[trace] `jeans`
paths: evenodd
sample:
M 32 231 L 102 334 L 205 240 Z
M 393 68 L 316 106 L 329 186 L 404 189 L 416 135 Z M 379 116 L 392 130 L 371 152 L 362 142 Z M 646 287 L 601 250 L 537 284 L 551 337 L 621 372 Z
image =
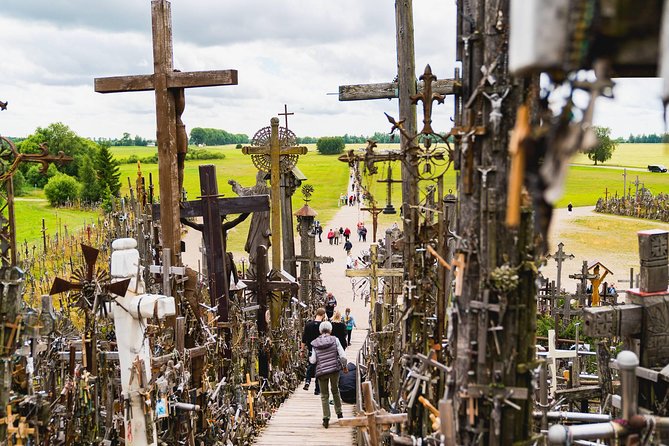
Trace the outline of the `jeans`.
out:
M 316 369 L 316 365 L 309 362 L 307 366 L 305 381 L 306 384 L 310 384 L 312 378 L 314 377 Z M 320 391 L 319 382 L 317 378 L 315 381 L 315 391 Z
M 351 329 L 347 329 L 347 345 L 350 346 L 351 342 L 352 331 L 354 331 Z
M 342 406 L 339 388 L 339 371 L 317 377 L 321 390 L 321 399 L 324 419 L 329 419 L 331 414 L 329 404 L 329 385 L 331 386 L 335 409 L 336 414 L 342 413 Z

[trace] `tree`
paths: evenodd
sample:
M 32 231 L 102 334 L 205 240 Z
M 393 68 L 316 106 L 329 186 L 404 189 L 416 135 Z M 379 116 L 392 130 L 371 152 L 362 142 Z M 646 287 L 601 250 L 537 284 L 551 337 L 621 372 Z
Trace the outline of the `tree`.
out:
M 51 206 L 59 206 L 75 200 L 78 198 L 81 185 L 79 183 L 75 178 L 65 174 L 61 174 L 50 178 L 44 189 L 45 195 Z
M 119 163 L 113 158 L 108 145 L 105 144 L 101 146 L 99 151 L 95 160 L 95 168 L 100 184 L 101 191 L 108 187 L 112 195 L 119 196 L 121 184 L 119 180 L 120 178 Z
M 611 158 L 617 146 L 617 144 L 610 136 L 611 129 L 607 127 L 599 127 L 595 126 L 594 128 L 597 138 L 597 144 L 592 150 L 587 153 L 589 159 L 594 161 L 595 166 L 599 162 L 603 163 Z
M 80 197 L 81 201 L 85 203 L 97 203 L 102 197 L 102 191 L 93 162 L 89 156 L 84 156 L 79 171 L 79 175 L 78 177 L 81 184 L 84 185 L 81 190 Z
M 344 141 L 342 137 L 323 137 L 317 140 L 317 149 L 319 153 L 326 155 L 335 154 L 339 154 L 343 153 L 345 146 Z

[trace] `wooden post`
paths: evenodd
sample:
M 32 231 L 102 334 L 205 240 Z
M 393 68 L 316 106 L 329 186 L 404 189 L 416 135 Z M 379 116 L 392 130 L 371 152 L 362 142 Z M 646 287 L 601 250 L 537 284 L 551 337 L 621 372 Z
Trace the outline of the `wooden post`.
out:
M 271 137 L 270 148 L 271 170 L 271 179 L 270 179 L 272 191 L 271 198 L 272 198 L 271 213 L 272 243 L 272 267 L 277 271 L 281 269 L 281 213 L 280 160 L 281 148 L 279 143 L 278 134 L 279 120 L 275 116 L 271 120 Z

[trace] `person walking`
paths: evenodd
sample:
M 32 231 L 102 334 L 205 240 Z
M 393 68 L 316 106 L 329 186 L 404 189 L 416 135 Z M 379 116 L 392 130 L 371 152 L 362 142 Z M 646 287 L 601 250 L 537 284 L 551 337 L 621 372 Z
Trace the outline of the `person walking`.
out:
M 333 230 L 331 229 L 330 229 L 327 235 L 328 240 L 330 245 L 333 245 L 335 237 L 335 234 Z
M 327 294 L 325 306 L 325 311 L 328 318 L 330 320 L 333 316 L 334 310 L 337 304 L 337 301 L 332 292 L 328 292 Z
M 351 314 L 351 309 L 346 307 L 345 311 L 344 320 L 343 320 L 345 324 L 347 332 L 347 345 L 351 345 L 351 339 L 353 328 L 357 326 L 355 322 L 355 320 Z
M 331 320 L 332 328 L 332 335 L 338 339 L 345 351 L 348 345 L 347 341 L 346 326 L 342 321 L 342 317 L 340 311 L 335 311 Z
M 364 226 L 362 226 L 360 230 L 363 242 L 366 242 L 367 230 L 368 229 Z
M 348 241 L 351 233 L 351 230 L 347 227 L 346 227 L 343 232 L 343 235 L 346 241 Z
M 322 238 L 323 229 L 321 225 L 319 223 L 316 227 L 316 232 L 318 236 L 318 241 L 321 242 L 322 242 Z
M 300 355 L 304 355 L 305 345 L 308 352 L 307 358 L 311 356 L 312 352 L 312 347 L 311 343 L 320 335 L 319 329 L 320 325 L 325 318 L 326 312 L 324 308 L 319 308 L 316 312 L 316 314 L 313 320 L 306 323 L 303 331 L 300 348 Z M 308 361 L 305 379 L 304 390 L 308 390 L 310 385 L 311 379 L 315 373 L 315 366 Z M 317 380 L 314 394 L 319 395 L 319 385 Z
M 321 399 L 323 414 L 323 426 L 328 429 L 330 416 L 329 397 L 331 387 L 335 410 L 338 419 L 343 418 L 341 398 L 339 390 L 339 370 L 343 369 L 344 373 L 348 373 L 347 362 L 344 350 L 341 344 L 337 338 L 331 335 L 332 331 L 332 324 L 327 321 L 323 321 L 319 328 L 321 335 L 312 342 L 312 352 L 309 358 L 310 364 L 315 364 L 316 370 L 316 374 L 321 390 Z
M 350 252 L 352 248 L 352 244 L 350 240 L 347 239 L 344 245 L 344 249 L 347 253 L 348 256 L 350 256 Z

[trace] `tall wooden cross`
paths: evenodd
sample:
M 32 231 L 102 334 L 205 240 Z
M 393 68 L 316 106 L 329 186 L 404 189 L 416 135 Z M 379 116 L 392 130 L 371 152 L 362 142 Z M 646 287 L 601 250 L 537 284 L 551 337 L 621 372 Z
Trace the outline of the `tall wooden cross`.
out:
M 383 214 L 396 214 L 396 211 L 392 203 L 392 187 L 393 183 L 402 183 L 402 180 L 396 180 L 392 178 L 392 166 L 389 162 L 387 170 L 387 179 L 381 179 L 376 182 L 382 183 L 386 183 L 386 206 L 383 210 Z M 376 238 L 373 240 L 376 241 Z
M 183 202 L 177 216 L 184 220 L 195 217 L 203 217 L 203 225 L 190 225 L 196 229 L 202 231 L 207 260 L 207 268 L 209 280 L 209 290 L 212 306 L 218 305 L 219 322 L 227 334 L 228 330 L 224 325 L 228 322 L 229 276 L 227 272 L 233 267 L 227 265 L 226 243 L 224 232 L 246 217 L 251 212 L 260 212 L 269 210 L 269 197 L 265 195 L 228 198 L 221 198 L 218 192 L 215 165 L 199 165 L 201 196 L 199 200 Z M 226 224 L 221 228 L 221 219 L 228 214 L 242 214 L 242 216 Z M 159 204 L 153 204 L 153 219 L 161 218 L 165 211 Z M 230 347 L 226 347 L 226 358 L 232 357 Z M 226 346 L 231 345 L 226 341 Z
M 256 147 L 252 146 L 243 147 L 242 152 L 247 155 L 258 154 L 270 155 L 271 166 L 270 170 L 271 194 L 271 220 L 272 242 L 272 268 L 278 271 L 282 269 L 281 258 L 281 206 L 280 185 L 281 169 L 280 160 L 282 155 L 289 155 L 293 154 L 302 155 L 307 153 L 307 148 L 303 146 L 282 146 L 279 140 L 279 118 L 273 117 L 270 122 L 271 124 L 271 136 L 269 146 Z
M 366 207 L 360 208 L 361 211 L 365 211 L 370 213 L 372 217 L 372 234 L 373 232 L 372 242 L 376 242 L 378 222 L 378 215 L 383 212 L 383 208 L 376 207 L 376 201 L 371 199 L 372 203 L 371 207 Z
M 374 242 L 370 247 L 370 262 L 368 268 L 358 269 L 347 269 L 345 273 L 346 277 L 363 277 L 368 278 L 370 285 L 370 307 L 374 329 L 378 332 L 381 328 L 378 318 L 382 315 L 376 308 L 378 297 L 378 279 L 384 277 L 403 277 L 403 268 L 379 268 L 378 255 L 378 245 Z
M 237 85 L 237 70 L 227 70 L 191 72 L 181 72 L 174 69 L 173 62 L 171 16 L 170 2 L 166 0 L 151 0 L 154 73 L 147 75 L 124 76 L 95 79 L 95 91 L 101 93 L 154 90 L 155 94 L 159 167 L 160 204 L 165 208 L 160 217 L 162 236 L 162 246 L 171 250 L 173 256 L 172 263 L 176 265 L 180 264 L 180 240 L 179 203 L 182 191 L 174 185 L 174 179 L 179 178 L 181 173 L 178 164 L 177 157 L 178 151 L 185 152 L 187 148 L 187 139 L 183 140 L 184 129 L 180 116 L 184 109 L 184 88 L 215 86 Z M 177 141 L 185 143 L 186 147 L 179 147 Z

